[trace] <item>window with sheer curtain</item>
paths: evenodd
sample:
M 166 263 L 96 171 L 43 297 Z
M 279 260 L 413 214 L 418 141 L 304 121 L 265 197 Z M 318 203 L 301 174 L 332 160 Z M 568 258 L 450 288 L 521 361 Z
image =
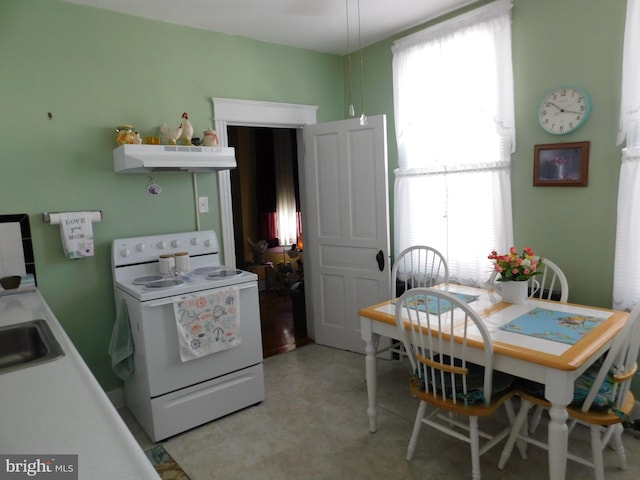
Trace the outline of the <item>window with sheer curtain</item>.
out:
M 640 191 L 637 187 L 640 183 L 640 0 L 627 0 L 627 7 L 624 40 L 621 102 L 618 144 L 626 143 L 622 151 L 622 160 L 620 172 L 618 197 L 616 243 L 614 270 L 613 305 L 615 309 L 631 309 L 640 297 L 640 257 L 636 251 L 640 242 Z
M 396 255 L 409 245 L 424 244 L 438 249 L 448 260 L 451 280 L 470 285 L 485 282 L 492 271 L 487 257 L 491 250 L 504 251 L 513 244 L 510 176 L 510 157 L 515 148 L 515 138 L 511 49 L 511 0 L 500 0 L 397 41 L 393 46 L 393 75 L 395 124 L 398 149 L 398 167 L 395 171 L 394 200 L 394 234 Z

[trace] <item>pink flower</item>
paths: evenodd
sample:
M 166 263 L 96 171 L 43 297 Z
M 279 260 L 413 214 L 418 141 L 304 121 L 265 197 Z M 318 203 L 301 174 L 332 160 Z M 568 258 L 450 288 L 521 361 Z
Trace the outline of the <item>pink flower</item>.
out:
M 196 301 L 196 305 L 198 308 L 202 308 L 206 306 L 207 302 L 207 299 L 204 297 L 199 297 Z
M 500 255 L 493 249 L 488 257 L 493 263 L 493 270 L 500 274 L 500 281 L 526 281 L 532 276 L 537 274 L 536 270 L 542 259 L 535 258 L 533 250 L 529 247 L 524 248 L 519 255 L 515 247 L 511 247 L 506 255 Z

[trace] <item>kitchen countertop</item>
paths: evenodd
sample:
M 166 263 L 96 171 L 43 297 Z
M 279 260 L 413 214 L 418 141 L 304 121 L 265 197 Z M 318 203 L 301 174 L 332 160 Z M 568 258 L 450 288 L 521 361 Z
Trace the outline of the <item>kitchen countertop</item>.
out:
M 39 291 L 35 290 L 0 297 L 0 327 L 37 319 L 45 319 L 65 352 L 65 356 L 44 364 L 0 374 L 0 454 L 28 454 L 45 455 L 78 454 L 78 479 L 158 480 L 158 475 L 91 372 L 53 314 Z

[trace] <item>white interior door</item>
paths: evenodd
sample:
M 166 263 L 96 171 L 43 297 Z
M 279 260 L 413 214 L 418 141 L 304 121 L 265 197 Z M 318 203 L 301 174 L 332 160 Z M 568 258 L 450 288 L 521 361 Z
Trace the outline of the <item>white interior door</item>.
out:
M 367 126 L 360 126 L 358 118 L 304 127 L 305 228 L 305 273 L 305 286 L 307 301 L 311 300 L 314 339 L 317 343 L 364 354 L 364 344 L 360 335 L 359 309 L 388 299 L 390 290 L 388 188 L 386 128 L 386 116 L 369 117 Z

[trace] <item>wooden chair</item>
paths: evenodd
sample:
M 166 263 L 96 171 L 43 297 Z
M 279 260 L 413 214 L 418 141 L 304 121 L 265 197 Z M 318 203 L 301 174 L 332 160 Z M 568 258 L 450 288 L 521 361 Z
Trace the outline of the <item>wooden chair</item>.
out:
M 578 424 L 589 426 L 591 437 L 591 459 L 583 458 L 569 451 L 567 458 L 585 465 L 593 467 L 595 480 L 604 480 L 604 469 L 603 450 L 611 440 L 622 470 L 627 470 L 626 456 L 622 440 L 623 422 L 629 421 L 629 414 L 633 409 L 635 400 L 630 388 L 632 379 L 637 369 L 637 359 L 640 346 L 640 302 L 631 312 L 625 325 L 615 338 L 608 352 L 576 381 L 573 403 L 567 407 L 570 420 L 568 428 L 571 434 Z M 499 464 L 500 469 L 504 468 L 516 441 L 523 441 L 548 450 L 547 443 L 529 438 L 526 426 L 528 411 L 534 405 L 550 408 L 550 403 L 544 399 L 544 389 L 542 385 L 525 382 L 517 389 L 522 401 L 520 410 L 513 424 L 511 433 L 502 453 Z
M 391 275 L 391 285 L 390 298 L 397 298 L 404 292 L 412 288 L 429 287 L 449 281 L 449 268 L 444 256 L 437 250 L 428 246 L 419 245 L 407 248 L 399 254 L 392 268 Z M 401 358 L 407 354 L 401 342 L 392 342 L 388 350 L 397 354 Z M 388 349 L 385 349 L 377 353 L 382 353 Z
M 510 427 L 493 436 L 479 430 L 478 418 L 491 416 L 503 405 L 510 407 L 510 399 L 514 393 L 513 377 L 493 370 L 493 346 L 489 332 L 480 317 L 465 303 L 455 295 L 440 290 L 425 288 L 415 288 L 407 291 L 396 302 L 396 321 L 407 353 L 417 367 L 411 382 L 411 391 L 420 402 L 409 443 L 406 458 L 410 461 L 413 456 L 421 426 L 425 424 L 470 444 L 473 480 L 480 480 L 480 456 L 509 435 Z M 467 359 L 473 353 L 485 366 L 472 363 Z M 462 332 L 456 341 L 453 334 L 454 326 L 456 330 Z M 469 422 L 459 421 L 455 416 L 466 416 Z M 436 408 L 427 414 L 428 404 Z M 475 339 L 467 341 L 472 334 Z M 479 444 L 482 436 L 483 444 Z
M 449 270 L 448 265 L 443 255 L 437 250 L 431 247 L 419 245 L 407 248 L 399 254 L 392 268 L 391 275 L 391 298 L 396 298 L 409 289 L 423 287 L 431 287 L 441 283 L 445 283 L 449 281 Z

